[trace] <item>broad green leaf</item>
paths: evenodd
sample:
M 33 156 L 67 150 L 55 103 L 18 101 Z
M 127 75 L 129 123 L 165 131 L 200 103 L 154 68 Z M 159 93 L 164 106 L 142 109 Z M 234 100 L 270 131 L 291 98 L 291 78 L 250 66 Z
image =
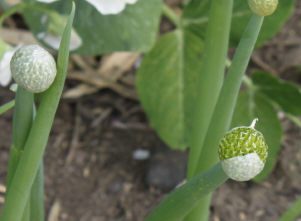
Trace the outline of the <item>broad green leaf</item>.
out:
M 281 125 L 276 113 L 273 107 L 265 96 L 257 92 L 255 94 L 250 91 L 240 93 L 238 98 L 234 114 L 231 128 L 239 126 L 249 126 L 254 118 L 258 118 L 259 120 L 256 125 L 256 129 L 260 131 L 264 136 L 267 144 L 269 148 L 268 153 L 268 157 L 264 169 L 258 176 L 253 179 L 258 182 L 268 177 L 269 174 L 272 170 L 275 164 L 281 141 L 282 131 Z
M 101 54 L 116 51 L 133 51 L 144 52 L 149 50 L 153 44 L 156 38 L 161 12 L 162 4 L 162 0 L 139 0 L 135 5 L 128 4 L 125 10 L 116 15 L 102 15 L 90 4 L 83 0 L 75 0 L 76 4 L 78 8 L 74 22 L 73 32 L 82 43 L 74 52 L 76 53 L 89 54 Z M 35 10 L 25 10 L 25 18 L 28 25 L 35 35 L 35 37 L 40 36 L 50 31 L 50 26 L 55 27 L 54 23 L 59 24 L 59 22 L 54 22 L 47 15 Z M 63 1 L 58 1 L 51 4 L 44 4 L 44 7 L 51 11 L 52 10 L 59 13 L 64 17 L 70 10 L 71 0 L 65 0 Z M 35 2 L 35 0 L 22 0 L 26 2 Z M 49 43 L 47 46 L 50 47 Z
M 282 80 L 267 73 L 263 72 L 255 72 L 252 76 L 253 83 L 257 86 L 259 91 L 264 94 L 270 99 L 280 106 L 281 109 L 286 112 L 295 115 L 301 115 L 301 91 L 298 86 L 288 82 Z
M 170 147 L 185 149 L 188 145 L 187 133 L 189 133 L 191 125 L 191 111 L 194 105 L 193 101 L 196 91 L 196 79 L 200 69 L 200 58 L 202 50 L 202 41 L 196 36 L 189 32 L 183 32 L 180 30 L 176 30 L 165 35 L 158 40 L 154 47 L 144 58 L 141 66 L 138 72 L 137 81 L 137 88 L 141 103 L 144 108 L 152 126 L 155 128 L 159 135 Z
M 210 0 L 191 0 L 190 4 L 184 9 L 183 16 L 183 21 L 184 25 L 194 32 L 194 33 L 203 38 L 205 34 L 206 27 L 208 22 L 208 16 L 210 4 Z M 266 40 L 274 36 L 279 30 L 290 16 L 292 12 L 293 8 L 295 4 L 295 0 L 280 0 L 278 7 L 275 13 L 270 16 L 266 16 L 262 29 L 257 42 L 257 46 L 261 44 Z M 247 0 L 235 0 L 234 3 L 232 25 L 231 33 L 230 46 L 232 47 L 237 45 L 244 30 L 252 14 L 251 10 L 250 10 L 248 5 Z

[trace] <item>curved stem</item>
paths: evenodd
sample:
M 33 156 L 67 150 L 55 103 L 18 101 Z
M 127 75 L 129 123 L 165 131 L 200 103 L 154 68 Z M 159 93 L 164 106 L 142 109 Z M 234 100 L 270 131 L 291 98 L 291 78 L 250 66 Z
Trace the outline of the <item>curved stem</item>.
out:
M 26 3 L 22 2 L 16 5 L 11 7 L 0 16 L 0 28 L 2 28 L 3 24 L 3 23 L 7 18 L 16 13 L 25 9 L 32 9 L 40 11 L 51 15 L 53 12 L 45 7 L 41 4 L 35 3 Z
M 291 206 L 288 210 L 284 213 L 283 214 L 278 221 L 294 221 L 298 218 L 301 213 L 301 197 L 299 197 Z
M 146 221 L 157 221 L 161 220 L 168 221 L 182 220 L 187 213 L 195 206 L 197 202 L 209 193 L 226 181 L 228 177 L 224 172 L 222 168 L 221 163 L 217 163 L 217 164 L 207 171 L 199 175 L 192 179 L 187 183 L 174 191 L 165 198 L 159 205 L 146 219 Z
M 164 4 L 163 3 L 163 7 L 162 9 L 163 15 L 167 17 L 175 26 L 180 27 L 181 21 L 181 20 L 180 16 L 173 11 L 168 5 Z
M 15 100 L 13 100 L 1 106 L 0 107 L 0 115 L 1 115 L 15 106 Z
M 287 113 L 285 113 L 286 117 L 290 120 L 296 125 L 300 128 L 301 128 L 301 122 L 299 118 L 291 114 Z
M 24 2 L 20 3 L 10 8 L 1 15 L 0 20 L 0 27 L 2 27 L 4 20 L 11 16 L 12 15 L 25 8 L 26 4 L 27 3 L 22 3 Z

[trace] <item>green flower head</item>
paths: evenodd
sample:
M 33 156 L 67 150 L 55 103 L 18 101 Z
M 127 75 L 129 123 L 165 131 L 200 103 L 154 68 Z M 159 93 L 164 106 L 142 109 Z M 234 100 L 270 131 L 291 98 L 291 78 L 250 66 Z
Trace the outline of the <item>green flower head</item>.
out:
M 278 0 L 248 0 L 248 3 L 250 8 L 253 12 L 254 13 L 263 16 L 267 16 L 273 14 L 276 9 L 278 4 Z
M 219 157 L 222 163 L 223 168 L 230 178 L 239 181 L 245 181 L 251 179 L 257 175 L 263 168 L 266 161 L 267 156 L 268 152 L 268 147 L 262 134 L 254 128 L 257 119 L 255 119 L 250 127 L 239 127 L 235 128 L 230 131 L 224 136 L 220 142 L 218 151 Z

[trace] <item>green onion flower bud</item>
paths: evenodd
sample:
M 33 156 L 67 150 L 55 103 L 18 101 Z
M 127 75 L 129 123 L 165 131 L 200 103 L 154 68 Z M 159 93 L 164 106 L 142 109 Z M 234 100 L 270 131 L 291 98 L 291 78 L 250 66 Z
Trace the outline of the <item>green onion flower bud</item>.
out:
M 268 147 L 262 134 L 254 128 L 255 124 L 258 119 L 255 119 L 250 127 L 239 127 L 235 128 L 230 131 L 224 136 L 220 142 L 218 151 L 219 157 L 221 161 L 222 166 L 226 174 L 232 179 L 238 181 L 246 181 L 251 179 L 261 172 L 264 167 L 266 160 Z
M 267 16 L 273 14 L 276 9 L 278 4 L 278 0 L 248 0 L 248 3 L 250 8 L 253 12 L 254 13 L 263 16 Z
M 44 91 L 48 89 L 53 82 L 55 78 L 57 70 L 56 69 L 56 64 L 54 59 L 51 54 L 41 47 L 37 45 L 29 45 L 20 48 L 15 52 L 11 60 L 10 65 L 12 75 L 17 84 L 26 90 L 33 93 L 39 93 Z

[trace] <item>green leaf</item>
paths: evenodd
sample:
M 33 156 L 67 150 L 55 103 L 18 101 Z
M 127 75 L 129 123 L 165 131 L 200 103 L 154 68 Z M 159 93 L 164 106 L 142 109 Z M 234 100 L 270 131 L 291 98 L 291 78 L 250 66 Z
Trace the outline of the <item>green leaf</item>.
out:
M 280 122 L 274 109 L 267 98 L 263 94 L 256 92 L 255 94 L 251 91 L 247 91 L 240 93 L 238 98 L 234 114 L 231 128 L 239 126 L 249 126 L 254 118 L 258 118 L 259 120 L 256 125 L 256 129 L 260 131 L 264 136 L 267 144 L 269 148 L 268 151 L 268 157 L 263 171 L 256 177 L 253 179 L 257 182 L 261 181 L 268 177 L 269 174 L 272 170 L 276 162 L 277 155 L 280 147 L 281 142 L 282 130 Z
M 301 91 L 298 86 L 288 82 L 282 80 L 267 73 L 263 72 L 255 72 L 252 76 L 253 83 L 255 84 L 260 92 L 264 94 L 270 99 L 280 106 L 283 111 L 289 113 L 293 115 L 301 115 L 301 102 L 300 104 L 301 96 Z
M 149 50 L 153 44 L 156 38 L 159 24 L 162 6 L 162 0 L 139 0 L 135 5 L 128 4 L 125 10 L 116 15 L 102 15 L 90 4 L 86 1 L 82 0 L 75 0 L 78 10 L 74 22 L 73 31 L 82 41 L 82 45 L 74 51 L 75 53 L 88 54 L 101 54 L 116 51 L 133 51 L 144 52 Z M 44 33 L 49 31 L 52 21 L 45 15 L 38 11 L 30 10 L 25 10 L 25 18 L 28 25 L 35 35 L 37 37 L 39 33 Z M 48 10 L 52 10 L 58 12 L 62 15 L 66 15 L 70 10 L 70 0 L 66 0 L 62 1 L 58 1 L 51 4 L 45 4 L 45 6 Z M 33 0 L 23 0 L 26 2 L 36 2 Z
M 176 30 L 165 35 L 158 40 L 154 47 L 144 58 L 141 66 L 138 72 L 137 81 L 137 88 L 141 103 L 152 125 L 158 133 L 161 138 L 171 147 L 184 149 L 188 144 L 187 134 L 189 133 L 191 127 L 192 115 L 191 110 L 193 110 L 194 103 L 193 101 L 196 94 L 196 82 L 197 76 L 200 70 L 200 59 L 203 42 L 196 36 L 189 32 L 183 32 L 180 30 Z
M 294 221 L 298 219 L 298 218 L 301 214 L 301 196 L 299 196 L 295 202 L 291 205 L 290 206 L 282 215 L 278 220 L 279 221 Z
M 183 15 L 183 24 L 187 27 L 192 31 L 199 36 L 203 38 L 205 34 L 206 27 L 208 22 L 208 12 L 210 4 L 210 0 L 192 0 L 184 10 Z M 277 9 L 275 13 L 270 16 L 266 16 L 262 29 L 257 42 L 257 46 L 261 44 L 268 39 L 274 36 L 278 32 L 285 22 L 290 16 L 295 4 L 295 0 L 286 0 L 284 1 L 280 1 Z M 247 0 L 235 0 L 234 3 L 231 34 L 230 45 L 232 47 L 237 45 L 244 30 L 252 14 L 251 10 L 250 10 L 248 5 Z
M 165 198 L 151 214 L 146 218 L 146 221 L 181 221 L 195 206 L 202 198 L 215 189 L 227 180 L 228 176 L 224 172 L 222 168 L 221 163 L 217 163 L 217 164 L 205 172 L 196 176 L 184 185 L 175 190 Z
M 15 100 L 13 100 L 9 102 L 0 106 L 0 115 L 4 114 L 4 113 L 14 107 L 15 103 Z

